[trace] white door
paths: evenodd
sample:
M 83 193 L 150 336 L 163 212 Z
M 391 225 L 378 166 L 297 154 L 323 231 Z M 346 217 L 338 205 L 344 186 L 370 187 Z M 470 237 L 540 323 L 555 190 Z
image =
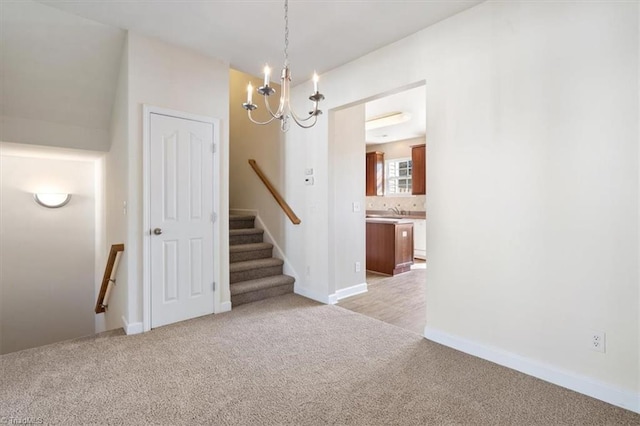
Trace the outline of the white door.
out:
M 152 113 L 150 120 L 150 221 L 151 247 L 151 327 L 156 327 L 212 313 L 214 308 L 213 277 L 213 124 L 178 118 Z

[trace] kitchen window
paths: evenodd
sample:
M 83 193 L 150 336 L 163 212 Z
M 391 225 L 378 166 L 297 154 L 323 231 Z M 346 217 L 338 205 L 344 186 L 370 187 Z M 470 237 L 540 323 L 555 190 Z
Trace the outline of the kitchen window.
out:
M 386 188 L 385 195 L 412 195 L 412 160 L 409 158 L 405 158 L 401 159 L 385 160 L 386 172 Z

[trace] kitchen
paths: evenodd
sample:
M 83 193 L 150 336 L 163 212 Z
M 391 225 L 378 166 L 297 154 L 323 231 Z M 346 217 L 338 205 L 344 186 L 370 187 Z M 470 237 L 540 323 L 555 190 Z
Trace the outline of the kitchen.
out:
M 421 86 L 365 103 L 366 147 L 365 151 L 366 259 L 366 278 L 369 291 L 338 302 L 340 306 L 421 334 L 425 324 L 426 240 L 426 145 L 425 86 Z

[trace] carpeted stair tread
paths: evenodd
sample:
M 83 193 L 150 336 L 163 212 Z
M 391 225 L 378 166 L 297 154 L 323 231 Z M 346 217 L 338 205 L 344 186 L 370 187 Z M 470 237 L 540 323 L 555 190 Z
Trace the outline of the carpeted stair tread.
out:
M 230 246 L 230 253 L 234 253 L 251 251 L 268 250 L 273 248 L 273 244 L 262 242 L 264 243 L 256 243 L 242 244 Z
M 229 217 L 230 220 L 242 221 L 247 220 L 254 220 L 256 216 L 252 215 L 237 215 L 231 214 Z
M 258 259 L 271 258 L 273 253 L 273 244 L 263 242 L 257 243 L 247 243 L 232 245 L 230 245 L 229 256 L 230 263 L 235 263 Z
M 241 229 L 231 229 L 229 230 L 230 236 L 245 235 L 262 234 L 265 232 L 261 229 L 257 228 L 243 228 Z
M 268 258 L 266 259 L 258 259 L 234 263 L 230 265 L 230 273 L 246 271 L 256 269 L 266 268 L 273 267 L 282 266 L 284 262 L 280 259 L 274 258 Z
M 229 222 L 229 230 L 238 229 L 249 229 L 255 227 L 255 216 L 251 215 L 231 215 Z
M 229 229 L 229 242 L 230 246 L 236 245 L 256 243 L 263 242 L 263 236 L 264 232 L 262 229 L 251 227 L 244 227 L 236 229 Z
M 295 281 L 293 277 L 286 275 L 278 275 L 269 277 L 245 281 L 235 283 L 230 286 L 230 293 L 232 296 L 255 291 L 263 290 L 285 285 L 293 285 Z

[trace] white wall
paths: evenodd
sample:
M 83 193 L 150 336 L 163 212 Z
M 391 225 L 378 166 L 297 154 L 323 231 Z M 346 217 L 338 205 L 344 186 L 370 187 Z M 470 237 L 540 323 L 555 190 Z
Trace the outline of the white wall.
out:
M 540 367 L 538 375 L 547 379 L 558 373 L 565 385 L 638 410 L 639 301 L 638 276 L 638 3 L 581 3 L 487 2 L 321 76 L 325 109 L 336 108 L 426 80 L 429 180 L 427 246 L 429 262 L 427 273 L 427 336 L 468 343 L 472 351 L 487 347 L 489 355 L 503 354 L 502 361 L 520 359 L 524 365 Z M 312 130 L 292 129 L 287 136 L 288 197 L 307 206 L 304 228 L 287 238 L 301 250 L 291 261 L 310 272 L 301 284 L 309 295 L 326 300 L 330 290 L 327 264 L 330 257 L 328 207 L 332 190 L 329 186 L 330 128 L 326 117 Z M 607 332 L 607 353 L 603 354 L 590 350 L 588 336 L 591 328 Z M 317 169 L 316 186 L 311 191 L 295 180 L 303 166 Z M 292 103 L 303 103 L 308 94 L 306 85 L 295 88 Z M 304 148 L 293 143 L 305 139 Z
M 69 13 L 42 2 L 25 0 L 17 2 L 2 2 L 0 16 L 0 55 L 2 59 L 0 65 L 0 141 L 34 145 L 43 145 L 99 151 L 107 151 L 109 147 L 109 114 L 112 104 L 119 57 L 124 40 L 124 30 Z
M 333 160 L 330 165 L 329 175 L 330 193 L 329 207 L 331 212 L 329 220 L 331 254 L 329 291 L 331 295 L 339 290 L 366 284 L 365 242 L 365 105 L 362 104 L 330 113 L 333 138 L 329 145 L 329 155 Z M 354 213 L 353 203 L 358 203 L 360 210 Z M 355 263 L 360 264 L 360 271 L 356 272 Z
M 217 293 L 216 308 L 230 301 L 228 270 L 228 172 L 229 150 L 228 138 L 229 102 L 229 71 L 228 64 L 220 60 L 204 56 L 198 53 L 130 32 L 128 38 L 128 209 L 126 256 L 128 262 L 126 322 L 137 331 L 142 320 L 142 244 L 145 231 L 142 227 L 142 142 L 142 110 L 144 104 L 220 119 L 220 142 L 217 153 L 220 157 L 221 170 L 213 172 L 221 180 L 220 205 L 215 231 L 219 236 L 219 246 L 214 249 L 219 266 L 215 272 L 216 282 L 220 283 L 220 289 Z
M 103 129 L 84 127 L 58 123 L 51 121 L 28 119 L 18 117 L 0 116 L 0 140 L 9 141 L 16 143 L 55 146 L 67 148 L 101 150 L 106 150 L 109 140 L 107 131 Z
M 94 333 L 94 320 L 95 290 L 94 286 L 95 238 L 95 160 L 71 160 L 40 155 L 35 157 L 6 155 L 6 151 L 0 155 L 0 292 L 0 354 L 42 345 Z M 48 209 L 34 203 L 33 194 L 39 192 L 68 192 L 72 194 L 71 202 L 62 208 Z
M 122 319 L 127 314 L 129 266 L 130 260 L 133 256 L 130 249 L 128 237 L 128 218 L 127 214 L 129 195 L 129 150 L 128 146 L 129 112 L 129 77 L 128 42 L 125 42 L 120 63 L 117 88 L 115 94 L 110 127 L 110 149 L 105 159 L 105 206 L 106 240 L 103 259 L 97 265 L 106 265 L 107 258 L 111 245 L 125 243 L 125 252 L 121 254 L 117 270 L 115 275 L 116 285 L 112 286 L 109 298 L 107 311 L 103 314 L 104 320 L 104 329 L 109 330 L 123 327 Z

